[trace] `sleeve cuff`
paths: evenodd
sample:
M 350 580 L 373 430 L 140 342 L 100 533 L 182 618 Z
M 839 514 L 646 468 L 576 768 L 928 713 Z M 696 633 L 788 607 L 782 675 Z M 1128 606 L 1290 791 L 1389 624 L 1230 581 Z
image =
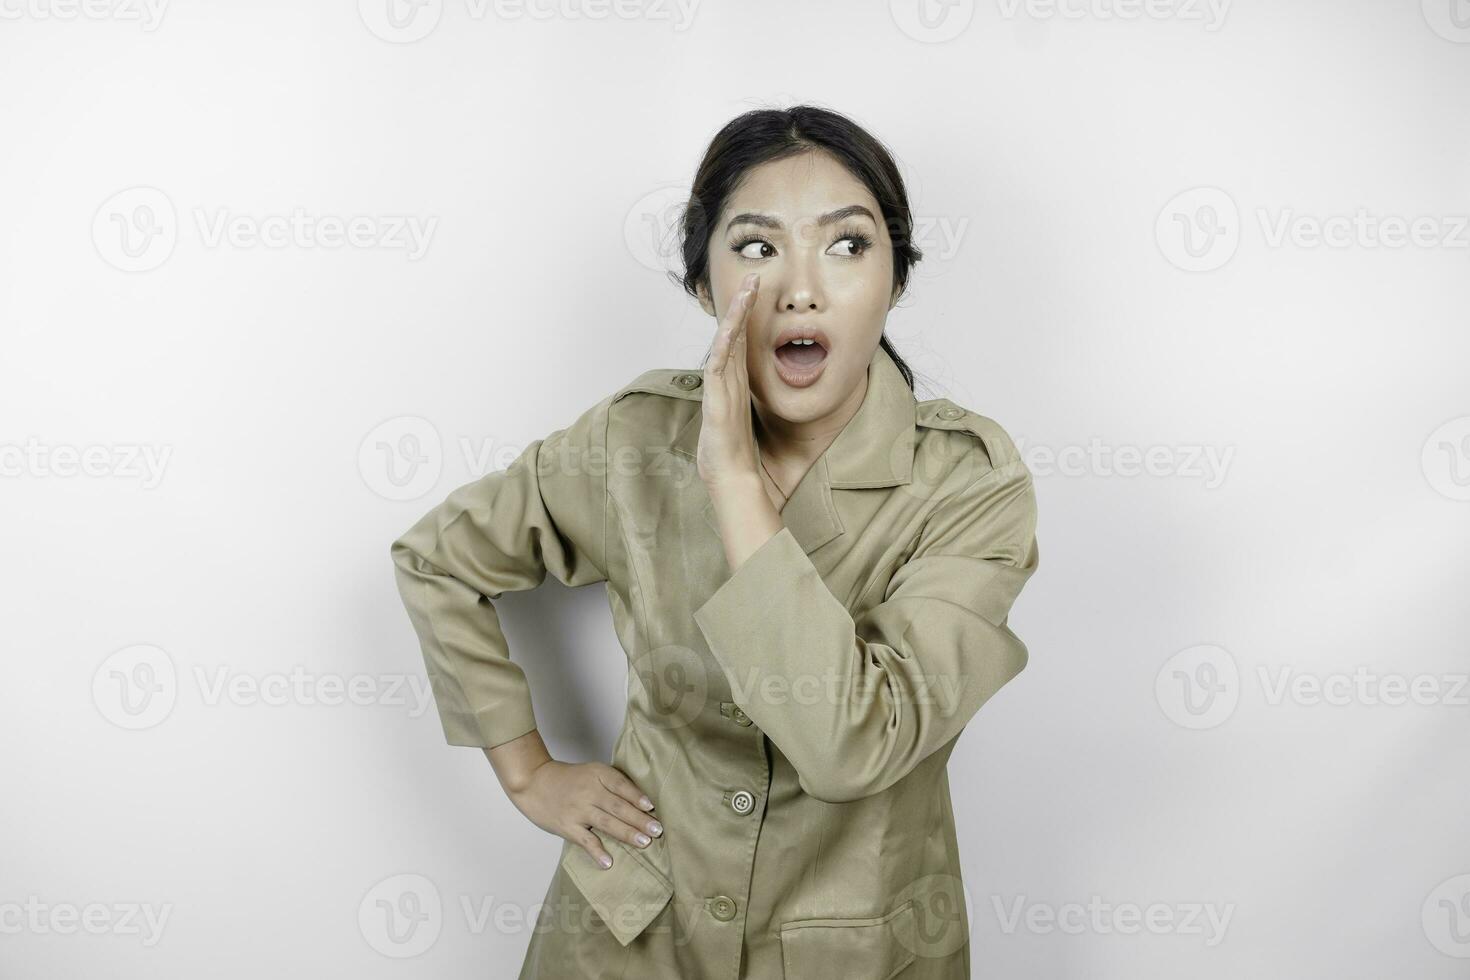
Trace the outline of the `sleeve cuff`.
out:
M 800 594 L 810 578 L 821 584 L 819 575 L 789 528 L 784 526 L 744 561 L 693 614 L 713 653 L 728 673 L 738 665 L 733 659 L 743 650 L 757 650 L 770 642 L 772 626 L 780 629 L 782 624 L 770 621 L 783 615 L 778 596 Z

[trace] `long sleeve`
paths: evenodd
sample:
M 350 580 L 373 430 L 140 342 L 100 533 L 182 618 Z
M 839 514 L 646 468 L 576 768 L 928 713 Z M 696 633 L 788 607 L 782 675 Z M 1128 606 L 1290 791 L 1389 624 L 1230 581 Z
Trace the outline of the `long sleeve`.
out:
M 391 544 L 397 587 L 419 640 L 446 740 L 452 745 L 494 747 L 536 728 L 528 684 L 520 667 L 512 661 L 493 602 L 504 592 L 530 590 L 543 583 L 547 571 L 568 587 L 606 581 L 606 437 L 610 396 L 584 412 L 574 423 L 530 444 L 510 466 L 457 488 Z
M 795 766 L 805 792 L 829 802 L 851 801 L 883 791 L 958 734 L 981 706 L 1027 664 L 1027 649 L 1006 623 L 1012 604 L 1038 564 L 1035 497 L 1031 474 L 1020 459 L 1010 460 L 939 503 L 926 519 L 911 557 L 894 573 L 883 601 L 855 619 L 831 592 L 789 529 L 784 527 L 746 559 L 695 613 L 696 622 L 735 688 L 743 710 Z

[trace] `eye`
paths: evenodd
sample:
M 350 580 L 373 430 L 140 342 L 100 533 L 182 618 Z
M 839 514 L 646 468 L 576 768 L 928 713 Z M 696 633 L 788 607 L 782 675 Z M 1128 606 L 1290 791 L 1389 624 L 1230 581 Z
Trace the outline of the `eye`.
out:
M 850 243 L 847 247 L 851 250 L 847 252 L 840 251 L 833 253 L 846 258 L 857 258 L 864 254 L 873 244 L 872 238 L 859 231 L 842 232 L 842 237 L 833 243 L 832 248 L 837 248 L 845 243 Z
M 731 243 L 731 250 L 744 259 L 755 260 L 763 258 L 769 258 L 770 254 L 761 254 L 761 249 L 769 249 L 774 253 L 774 248 L 769 241 L 759 237 L 753 236 Z M 752 250 L 751 246 L 760 246 Z

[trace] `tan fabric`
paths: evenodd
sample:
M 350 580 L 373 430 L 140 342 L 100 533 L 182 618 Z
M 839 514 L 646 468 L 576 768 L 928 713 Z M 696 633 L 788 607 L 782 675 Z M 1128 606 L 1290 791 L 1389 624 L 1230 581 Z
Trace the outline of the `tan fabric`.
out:
M 785 526 L 732 574 L 728 571 L 707 492 L 695 469 L 702 391 L 700 372 L 651 369 L 526 450 L 511 466 L 454 490 L 391 546 L 398 585 L 421 645 L 446 738 L 453 745 L 492 747 L 536 727 L 526 679 L 511 658 L 491 599 L 540 584 L 548 572 L 569 586 L 604 582 L 630 673 L 626 719 L 611 760 L 651 796 L 666 833 L 641 850 L 602 835 L 615 864 L 602 871 L 580 847 L 564 844 L 520 977 L 553 980 L 581 978 L 872 980 L 969 977 L 969 931 L 946 767 L 954 742 L 974 713 L 1027 663 L 1027 649 L 1007 625 L 1008 611 L 1038 563 L 1032 478 L 1008 435 L 993 421 L 941 399 L 918 402 L 881 346 L 869 366 L 869 389 L 857 414 L 802 479 L 781 512 Z

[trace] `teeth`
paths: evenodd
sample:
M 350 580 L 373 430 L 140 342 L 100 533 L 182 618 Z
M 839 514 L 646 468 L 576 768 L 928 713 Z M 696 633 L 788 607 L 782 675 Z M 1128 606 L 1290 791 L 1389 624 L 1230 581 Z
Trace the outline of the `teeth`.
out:
M 790 343 L 803 346 L 809 346 L 817 342 L 813 339 L 808 339 L 804 340 L 800 339 L 793 339 Z

